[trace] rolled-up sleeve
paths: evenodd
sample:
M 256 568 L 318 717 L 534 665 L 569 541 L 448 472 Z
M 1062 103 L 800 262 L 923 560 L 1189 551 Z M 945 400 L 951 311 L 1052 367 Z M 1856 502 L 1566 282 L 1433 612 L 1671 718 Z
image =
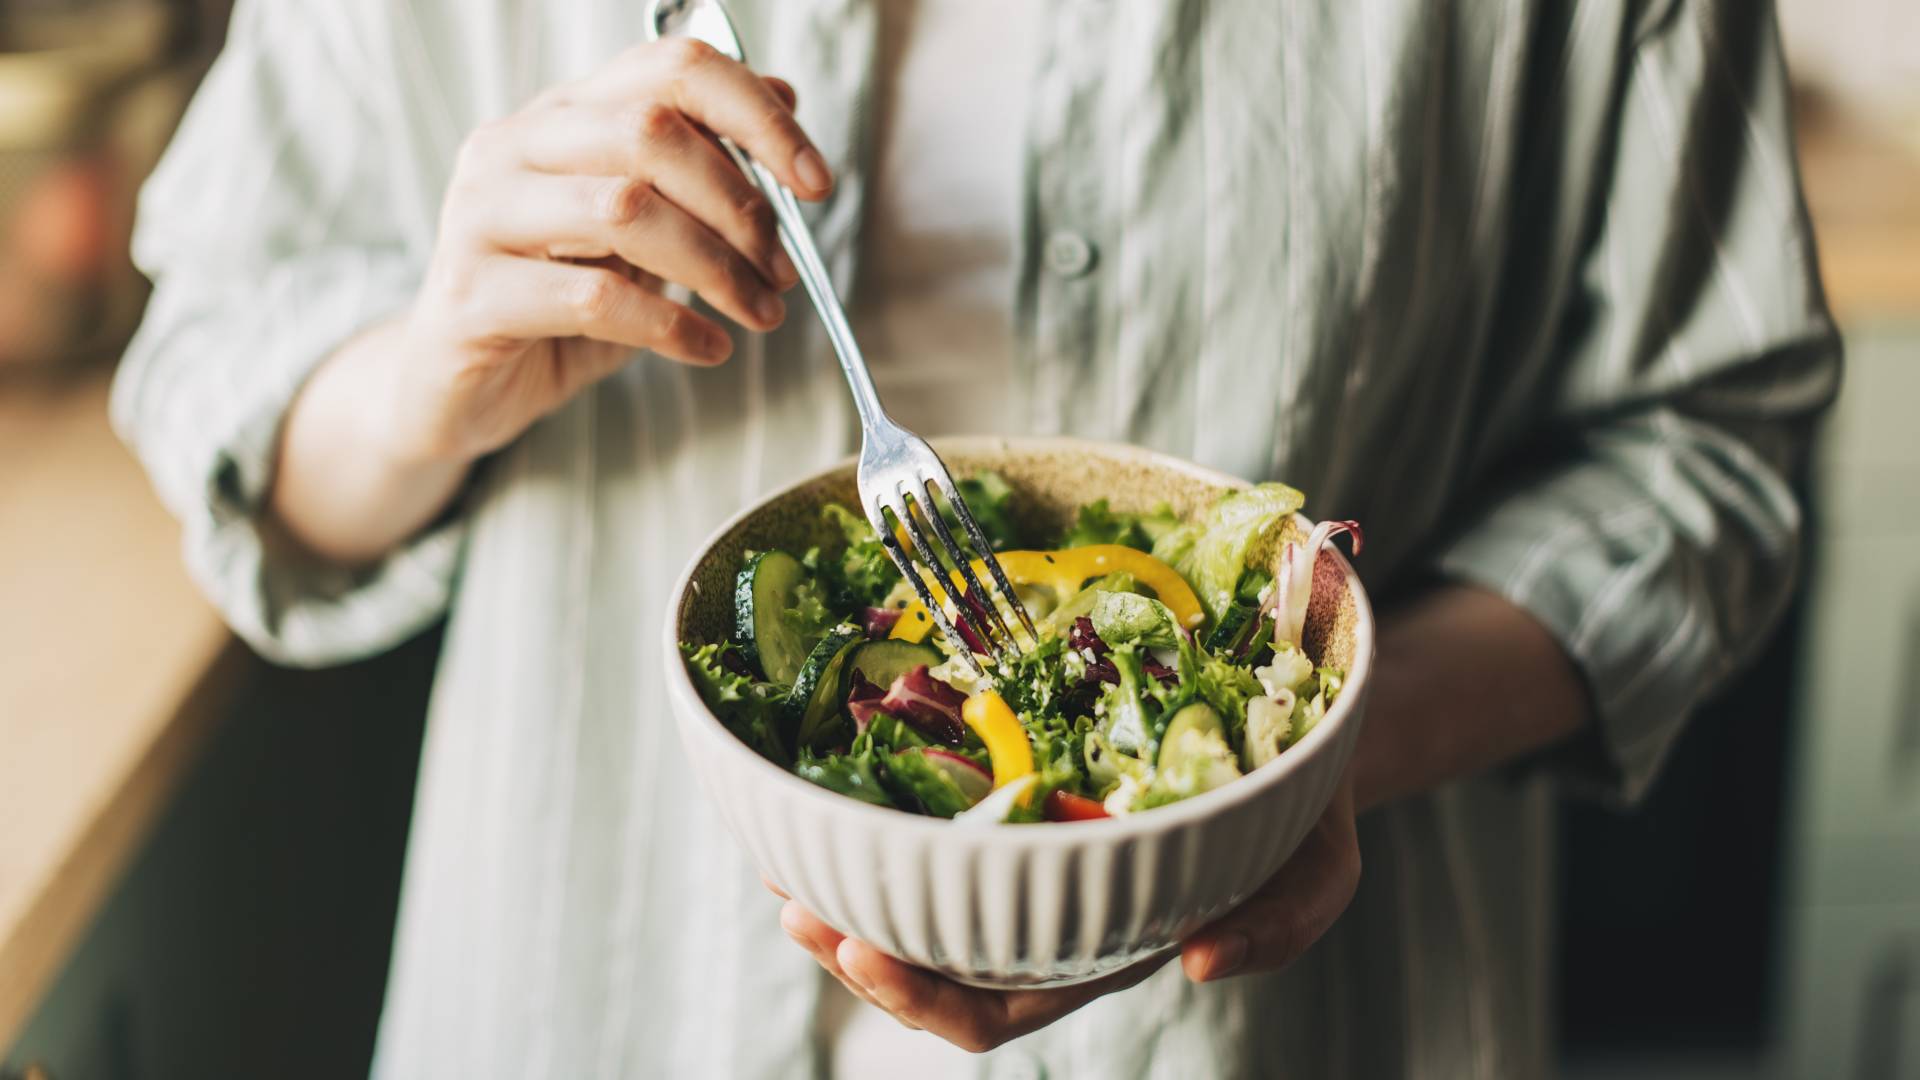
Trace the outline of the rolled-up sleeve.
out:
M 284 414 L 312 369 L 351 336 L 401 309 L 416 288 L 421 268 L 398 227 L 391 126 L 384 124 L 379 82 L 353 40 L 350 18 L 327 5 L 256 0 L 238 5 L 224 51 L 200 89 L 161 165 L 141 192 L 134 257 L 155 286 L 146 315 L 116 377 L 112 402 L 114 425 L 146 466 L 163 500 L 182 522 L 188 569 L 239 634 L 267 657 L 293 664 L 326 664 L 375 653 L 428 625 L 446 610 L 459 558 L 463 527 L 457 514 L 371 566 L 349 570 L 308 560 L 263 529 L 262 512 Z
M 1623 80 L 1610 173 L 1560 337 L 1552 430 L 1568 435 L 1476 516 L 1439 557 L 1442 573 L 1496 590 L 1537 617 L 1558 639 L 1588 679 L 1608 760 L 1596 779 L 1610 795 L 1630 801 L 1642 796 L 1692 708 L 1757 648 L 1784 609 L 1794 582 L 1804 520 L 1790 482 L 1814 416 L 1834 395 L 1839 375 L 1839 344 L 1825 308 L 1797 177 L 1776 29 L 1767 6 L 1703 0 L 1664 5 L 1643 29 Z

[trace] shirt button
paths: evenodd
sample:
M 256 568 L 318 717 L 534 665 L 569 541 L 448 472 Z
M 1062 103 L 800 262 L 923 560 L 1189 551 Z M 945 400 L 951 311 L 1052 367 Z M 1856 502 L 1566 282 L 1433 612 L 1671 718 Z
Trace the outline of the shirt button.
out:
M 1096 254 L 1094 247 L 1086 238 L 1076 233 L 1067 231 L 1057 231 L 1050 235 L 1045 243 L 1044 256 L 1045 265 L 1051 272 L 1063 278 L 1074 278 L 1086 274 L 1094 265 Z

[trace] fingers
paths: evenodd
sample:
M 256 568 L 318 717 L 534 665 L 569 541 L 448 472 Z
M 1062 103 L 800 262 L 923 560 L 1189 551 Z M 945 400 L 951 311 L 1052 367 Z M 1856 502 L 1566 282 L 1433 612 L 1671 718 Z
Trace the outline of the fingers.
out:
M 771 892 L 783 900 L 791 900 L 790 896 L 776 883 L 769 877 L 764 874 L 760 878 L 763 885 Z
M 1288 862 L 1247 903 L 1185 941 L 1182 951 L 1183 970 L 1192 981 L 1204 982 L 1239 974 L 1279 970 L 1290 964 L 1327 932 L 1352 900 L 1359 880 L 1360 862 L 1349 793 L 1343 791 Z
M 634 111 L 598 105 L 576 105 L 557 109 L 519 121 L 517 136 L 525 164 L 540 172 L 626 178 L 649 182 L 665 198 L 701 222 L 754 265 L 766 282 L 782 290 L 796 283 L 799 275 L 780 244 L 776 221 L 769 201 L 715 144 L 674 107 L 654 103 Z
M 1141 964 L 1093 982 L 1058 989 L 999 991 L 970 987 L 889 957 L 863 942 L 843 937 L 834 955 L 840 969 L 877 1003 L 903 1022 L 932 1032 L 961 1048 L 978 1054 L 1052 1023 L 1097 998 L 1130 987 L 1150 976 L 1164 961 Z
M 480 263 L 466 288 L 464 309 L 456 314 L 473 334 L 508 340 L 580 337 L 651 350 L 678 361 L 707 367 L 724 361 L 732 351 L 731 339 L 718 325 L 683 306 L 646 289 L 621 274 L 603 268 L 507 256 L 492 256 Z
M 836 964 L 864 995 L 905 1024 L 927 1030 L 972 1053 L 984 1052 L 1014 1036 L 1006 1031 L 1006 1009 L 992 992 L 965 987 L 897 961 L 855 939 L 842 939 L 835 951 Z
M 884 1010 L 908 1027 L 925 1029 L 970 1052 L 982 1052 L 1051 1023 L 1100 996 L 1130 987 L 1152 974 L 1164 961 L 1145 963 L 1092 982 L 1054 990 L 998 991 L 969 987 L 894 959 L 862 942 L 846 937 L 791 900 L 783 906 L 780 922 L 789 935 L 856 995 Z
M 750 328 L 771 329 L 785 318 L 785 306 L 779 295 L 733 247 L 646 183 L 627 179 L 520 173 L 502 182 L 488 206 L 478 211 L 490 220 L 481 230 L 498 246 L 522 255 L 586 258 L 615 254 L 634 266 L 693 289 L 722 313 Z
M 786 81 L 777 77 L 767 76 L 762 79 L 774 93 L 782 100 L 789 112 L 794 112 L 797 106 L 797 91 Z
M 593 92 L 608 102 L 654 99 L 673 106 L 694 123 L 733 140 L 802 198 L 818 200 L 830 193 L 834 181 L 824 160 L 793 116 L 789 102 L 758 75 L 704 43 L 685 39 L 668 39 L 634 49 L 593 82 Z
M 839 964 L 836 957 L 836 948 L 845 939 L 842 935 L 797 904 L 790 902 L 783 906 L 781 917 L 782 926 L 793 940 L 812 955 L 815 960 L 853 994 L 869 1004 L 881 1009 L 879 1004 L 864 988 L 849 977 Z M 896 1020 L 911 1028 L 912 1024 L 895 1016 Z

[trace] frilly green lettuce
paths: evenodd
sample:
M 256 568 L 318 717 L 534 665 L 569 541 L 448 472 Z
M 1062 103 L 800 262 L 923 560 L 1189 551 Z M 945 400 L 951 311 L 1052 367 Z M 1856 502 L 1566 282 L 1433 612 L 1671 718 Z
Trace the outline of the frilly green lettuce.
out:
M 1136 514 L 1110 510 L 1107 500 L 1101 499 L 1081 507 L 1077 513 L 1075 523 L 1062 540 L 1059 546 L 1069 548 L 1105 544 L 1117 544 L 1132 547 L 1142 551 L 1150 551 L 1158 538 L 1178 527 L 1180 523 L 1168 504 L 1163 503 L 1149 514 Z
M 737 648 L 729 644 L 710 644 L 696 647 L 684 644 L 681 649 L 687 658 L 687 668 L 703 700 L 726 727 L 750 746 L 776 764 L 785 765 L 791 760 L 782 735 L 780 712 L 786 701 L 783 688 L 732 672 L 722 662 L 724 653 Z

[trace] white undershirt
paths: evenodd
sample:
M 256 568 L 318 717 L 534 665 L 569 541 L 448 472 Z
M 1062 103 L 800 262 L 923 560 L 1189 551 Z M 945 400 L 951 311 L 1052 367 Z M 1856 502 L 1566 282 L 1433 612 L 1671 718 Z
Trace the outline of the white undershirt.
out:
M 925 434 L 1006 431 L 1007 391 L 1013 368 L 1013 315 L 1025 121 L 1032 74 L 1035 6 L 1031 0 L 882 0 L 875 145 L 859 290 L 850 316 L 888 410 L 910 429 Z
M 1009 428 L 1023 138 L 1034 62 L 1034 0 L 882 0 L 875 159 L 864 234 L 861 282 L 850 315 L 886 407 L 903 425 L 922 434 L 1003 433 Z M 834 1077 L 855 1080 L 902 1075 L 933 1079 L 970 1074 L 978 1062 L 937 1037 L 909 1029 L 835 988 L 822 1012 Z

